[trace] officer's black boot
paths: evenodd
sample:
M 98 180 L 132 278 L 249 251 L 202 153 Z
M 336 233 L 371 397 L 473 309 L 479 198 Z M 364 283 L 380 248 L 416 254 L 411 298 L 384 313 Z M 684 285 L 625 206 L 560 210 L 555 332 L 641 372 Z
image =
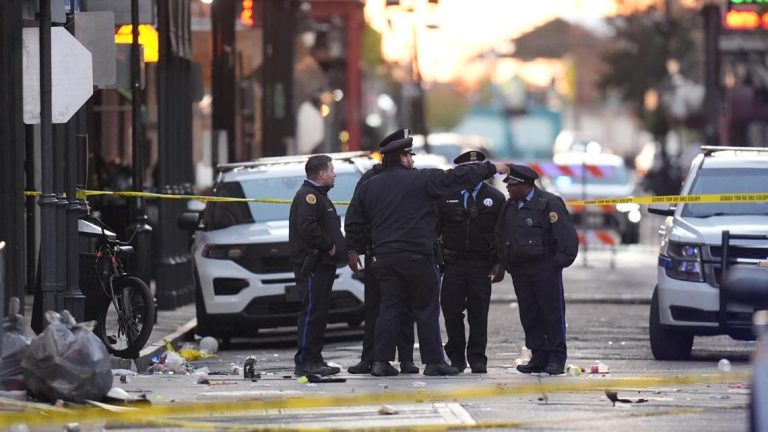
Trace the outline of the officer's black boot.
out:
M 372 369 L 371 363 L 367 361 L 361 360 L 360 362 L 348 368 L 348 372 L 352 374 L 367 374 L 371 373 Z
M 401 361 L 400 364 L 400 372 L 404 374 L 418 374 L 419 372 L 419 368 L 415 365 L 413 361 Z
M 452 366 L 451 366 L 444 362 L 440 363 L 435 363 L 427 364 L 424 370 L 424 375 L 431 376 L 437 376 L 456 375 L 460 373 L 459 370 Z
M 384 362 L 374 361 L 371 372 L 372 375 L 380 377 L 383 376 L 395 376 L 399 375 L 399 373 L 396 368 L 395 368 L 388 362 Z
M 515 366 L 519 372 L 527 374 L 534 373 L 538 373 L 543 372 L 547 364 L 546 360 L 534 356 L 527 364 Z
M 545 368 L 541 371 L 550 375 L 560 375 L 564 374 L 564 364 L 560 362 L 556 361 L 551 361 L 544 367 Z

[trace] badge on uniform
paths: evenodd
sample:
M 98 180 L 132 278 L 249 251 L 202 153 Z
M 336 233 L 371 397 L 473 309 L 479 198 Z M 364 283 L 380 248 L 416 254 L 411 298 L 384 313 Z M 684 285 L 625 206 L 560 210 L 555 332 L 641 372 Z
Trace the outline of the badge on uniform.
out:
M 483 200 L 483 204 L 487 207 L 491 207 L 493 204 L 493 200 L 490 198 L 486 198 Z
M 532 226 L 533 222 L 534 221 L 530 218 L 526 218 L 525 221 L 525 222 L 528 226 Z
M 553 211 L 549 213 L 549 219 L 552 224 L 556 223 L 558 220 L 558 216 L 556 212 Z
M 317 200 L 315 195 L 313 194 L 308 194 L 306 197 L 306 201 L 310 204 L 315 204 Z

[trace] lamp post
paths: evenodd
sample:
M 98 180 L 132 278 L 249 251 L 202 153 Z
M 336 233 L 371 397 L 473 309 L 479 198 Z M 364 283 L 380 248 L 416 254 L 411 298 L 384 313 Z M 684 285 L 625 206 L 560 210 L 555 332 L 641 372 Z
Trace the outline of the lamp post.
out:
M 144 183 L 143 148 L 143 133 L 141 113 L 140 63 L 139 38 L 139 17 L 138 0 L 131 0 L 131 17 L 132 39 L 130 61 L 131 70 L 132 120 L 132 184 L 134 192 L 142 192 Z M 127 234 L 132 240 L 133 245 L 136 251 L 133 270 L 136 275 L 149 285 L 151 277 L 151 233 L 152 229 L 149 225 L 144 199 L 137 196 L 130 205 L 132 224 L 127 227 Z

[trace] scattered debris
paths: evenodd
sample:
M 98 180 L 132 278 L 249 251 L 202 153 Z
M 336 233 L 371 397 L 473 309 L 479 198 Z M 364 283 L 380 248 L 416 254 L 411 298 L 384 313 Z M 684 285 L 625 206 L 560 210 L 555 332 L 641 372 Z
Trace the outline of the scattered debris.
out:
M 632 400 L 618 397 L 618 392 L 615 390 L 606 389 L 605 392 L 606 397 L 612 402 L 613 406 L 615 406 L 616 402 L 623 403 L 644 403 L 649 401 L 643 398 Z
M 398 411 L 393 407 L 389 405 L 382 405 L 378 410 L 378 414 L 381 415 L 393 415 L 398 414 Z
M 215 338 L 208 336 L 201 338 L 199 345 L 199 350 L 211 354 L 215 354 L 218 350 L 218 342 Z
M 204 377 L 199 377 L 196 382 L 198 384 L 203 384 L 207 385 L 210 384 L 210 380 Z
M 593 374 L 605 374 L 610 372 L 609 367 L 599 360 L 598 362 L 592 364 L 590 368 L 590 373 Z
M 731 370 L 731 364 L 729 360 L 725 358 L 722 359 L 718 361 L 718 369 L 722 372 L 730 372 Z
M 245 359 L 244 363 L 243 374 L 243 378 L 246 379 L 260 378 L 260 374 L 256 378 L 255 365 L 257 360 L 254 356 L 250 356 Z
M 568 364 L 565 369 L 566 374 L 570 376 L 581 376 L 584 371 L 584 369 L 578 366 L 572 364 Z
M 425 382 L 417 381 L 410 384 L 415 388 L 422 388 L 426 387 L 426 383 Z

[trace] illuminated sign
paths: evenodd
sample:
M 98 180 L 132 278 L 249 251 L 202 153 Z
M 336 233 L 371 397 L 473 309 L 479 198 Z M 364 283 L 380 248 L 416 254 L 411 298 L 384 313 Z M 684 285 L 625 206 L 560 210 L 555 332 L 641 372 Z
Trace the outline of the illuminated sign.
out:
M 159 36 L 157 31 L 152 25 L 146 24 L 139 24 L 139 35 L 138 42 L 144 49 L 144 63 L 153 63 L 158 61 L 159 57 Z M 132 25 L 122 25 L 117 31 L 115 35 L 115 44 L 132 44 Z
M 723 27 L 730 30 L 758 30 L 763 29 L 768 30 L 768 0 L 728 0 L 726 13 L 723 18 Z
M 242 0 L 241 5 L 240 22 L 247 26 L 253 26 L 254 22 L 254 0 Z

